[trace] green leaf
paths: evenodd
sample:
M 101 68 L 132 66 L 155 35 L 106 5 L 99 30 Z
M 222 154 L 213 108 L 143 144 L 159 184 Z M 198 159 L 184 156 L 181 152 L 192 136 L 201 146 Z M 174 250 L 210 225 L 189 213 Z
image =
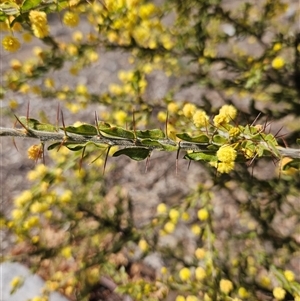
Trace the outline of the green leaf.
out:
M 21 8 L 21 9 L 27 11 L 25 10 L 30 10 L 34 8 L 40 4 L 41 2 L 41 0 L 25 0 L 22 5 Z
M 51 124 L 41 123 L 37 120 L 32 118 L 28 118 L 24 116 L 20 116 L 19 118 L 18 116 L 19 121 L 26 127 L 30 129 L 41 131 L 52 132 L 56 132 L 57 130 L 57 128 Z
M 88 136 L 94 136 L 98 134 L 96 127 L 92 125 L 88 124 L 83 124 L 79 126 L 69 126 L 65 128 L 66 132 L 74 133 L 76 134 Z
M 63 145 L 69 149 L 69 150 L 73 151 L 77 151 L 83 149 L 85 146 L 85 144 L 65 144 Z
M 135 139 L 135 136 L 133 132 L 132 131 L 124 130 L 123 128 L 117 127 L 111 127 L 109 128 L 102 128 L 101 131 L 110 136 L 116 137 L 124 139 Z
M 193 137 L 191 136 L 187 133 L 180 133 L 176 135 L 179 138 L 185 141 L 196 143 L 207 145 L 209 142 L 209 137 L 204 134 L 202 134 L 198 136 Z
M 142 139 L 146 138 L 155 139 L 163 139 L 165 138 L 165 134 L 162 130 L 158 129 L 154 129 L 152 130 L 139 130 L 135 131 L 135 133 L 137 137 Z
M 189 153 L 184 156 L 184 159 L 188 159 L 196 161 L 200 161 L 200 160 L 208 162 L 216 162 L 218 161 L 217 156 L 214 155 L 201 152 L 192 152 L 194 153 Z
M 61 142 L 56 142 L 48 146 L 47 150 L 51 150 L 56 148 L 57 147 L 61 145 Z
M 155 140 L 149 139 L 144 139 L 140 141 L 142 142 L 141 143 L 146 146 L 161 147 L 162 147 L 162 144 Z
M 224 137 L 219 135 L 215 135 L 214 137 L 213 135 L 212 142 L 214 144 L 219 145 L 223 145 L 227 143 L 227 139 Z
M 132 159 L 137 161 L 141 161 L 145 159 L 150 155 L 151 152 L 152 151 L 146 148 L 125 148 L 120 150 L 119 150 L 113 154 L 113 157 L 116 157 L 121 155 L 125 155 Z

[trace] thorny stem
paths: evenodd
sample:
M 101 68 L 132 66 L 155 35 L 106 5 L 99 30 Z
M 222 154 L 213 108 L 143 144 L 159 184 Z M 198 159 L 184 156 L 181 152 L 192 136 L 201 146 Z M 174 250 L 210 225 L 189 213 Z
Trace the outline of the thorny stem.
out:
M 42 142 L 53 141 L 64 141 L 64 143 L 84 144 L 88 142 L 92 142 L 100 144 L 105 144 L 109 146 L 134 147 L 142 147 L 153 150 L 155 149 L 160 150 L 164 149 L 160 146 L 153 145 L 149 146 L 139 145 L 138 140 L 132 139 L 121 139 L 99 136 L 86 136 L 72 133 L 68 133 L 67 139 L 63 131 L 54 132 L 40 131 L 32 129 L 28 132 L 23 129 L 17 129 L 0 127 L 0 136 L 5 136 L 25 138 L 31 138 L 38 139 Z M 199 151 L 203 152 L 207 151 L 207 145 L 203 144 L 188 142 L 178 142 L 168 139 L 162 139 L 157 141 L 167 145 L 177 147 L 177 149 Z M 293 158 L 300 158 L 300 149 L 292 148 L 284 148 L 280 146 L 276 146 L 278 152 L 283 156 L 287 156 Z

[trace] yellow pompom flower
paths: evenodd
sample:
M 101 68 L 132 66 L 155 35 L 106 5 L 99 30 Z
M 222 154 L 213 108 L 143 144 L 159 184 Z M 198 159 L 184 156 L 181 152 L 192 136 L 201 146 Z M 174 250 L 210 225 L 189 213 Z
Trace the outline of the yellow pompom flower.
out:
M 235 107 L 231 105 L 225 105 L 221 107 L 219 111 L 219 114 L 222 115 L 226 116 L 227 122 L 229 122 L 234 119 L 235 119 L 236 115 L 237 115 L 237 111 Z
M 191 230 L 194 235 L 200 235 L 201 233 L 201 227 L 199 225 L 195 224 L 194 224 L 191 226 Z
M 207 220 L 209 216 L 209 211 L 208 213 L 207 209 L 204 208 L 197 211 L 199 212 L 197 213 L 198 217 L 199 220 L 203 221 Z
M 247 290 L 245 289 L 247 288 L 241 287 L 238 289 L 238 295 L 242 298 L 248 298 L 249 296 L 249 294 Z
M 61 251 L 61 255 L 66 258 L 68 259 L 69 258 L 72 256 L 72 250 L 70 246 L 68 246 L 64 247 Z
M 235 163 L 236 162 L 221 162 L 215 163 L 217 162 L 211 162 L 210 164 L 215 167 L 216 167 L 218 172 L 223 173 L 228 173 L 234 169 Z
M 178 112 L 179 108 L 178 104 L 174 102 L 170 102 L 168 105 L 167 110 L 168 108 L 168 112 L 173 113 L 174 113 L 174 114 Z
M 28 151 L 28 158 L 32 160 L 37 160 L 41 158 L 42 158 L 42 153 L 41 146 L 39 145 L 33 145 L 28 149 L 27 153 Z
M 21 45 L 18 39 L 12 36 L 5 36 L 2 40 L 2 45 L 5 50 L 10 52 L 14 52 L 18 50 L 19 49 Z
M 229 280 L 225 279 L 221 279 L 220 284 L 219 282 L 219 286 L 221 291 L 222 292 L 226 294 L 229 294 L 233 289 L 233 283 Z
M 147 251 L 149 248 L 149 246 L 146 240 L 145 239 L 141 239 L 138 244 L 138 245 L 142 252 L 147 252 Z
M 113 114 L 113 116 L 117 123 L 121 125 L 125 124 L 127 119 L 127 115 L 126 112 L 125 112 L 121 110 L 117 111 Z
M 67 26 L 72 27 L 76 27 L 79 23 L 80 20 L 78 14 L 69 11 L 65 13 L 63 19 L 63 23 Z
M 206 276 L 206 272 L 204 268 L 202 267 L 197 267 L 195 271 L 195 276 L 197 280 L 203 280 Z
M 179 211 L 176 209 L 171 209 L 169 212 L 169 217 L 173 223 L 177 223 L 178 219 L 179 219 L 180 215 Z
M 190 269 L 189 269 L 185 267 L 186 268 L 182 268 L 179 272 L 179 276 L 182 281 L 186 281 L 190 279 L 191 277 L 191 273 Z
M 159 214 L 163 214 L 167 212 L 167 207 L 164 203 L 160 203 L 160 205 L 159 203 L 156 209 L 156 212 Z
M 178 295 L 175 300 L 176 301 L 186 301 L 185 297 L 181 295 Z
M 216 154 L 219 161 L 229 163 L 229 162 L 233 162 L 236 159 L 237 153 L 235 149 L 229 145 L 225 145 L 220 147 Z
M 161 111 L 157 114 L 157 119 L 161 122 L 165 122 L 167 117 L 167 114 L 165 112 Z
M 273 296 L 274 296 L 276 300 L 283 300 L 285 298 L 286 292 L 283 288 L 279 287 L 275 287 L 273 290 Z
M 274 58 L 272 62 L 272 67 L 277 70 L 280 69 L 282 69 L 283 68 L 285 64 L 285 60 L 281 57 L 279 56 L 275 58 Z
M 175 224 L 172 222 L 167 222 L 164 226 L 164 228 L 165 232 L 169 234 L 174 232 L 175 228 Z
M 193 121 L 196 127 L 200 128 L 201 127 L 207 126 L 208 124 L 209 119 L 206 113 L 202 110 L 197 110 L 193 116 Z
M 295 279 L 295 274 L 290 270 L 285 270 L 284 273 L 285 278 L 290 282 L 294 281 Z
M 45 12 L 31 10 L 29 14 L 29 18 L 31 23 L 31 27 L 35 36 L 39 38 L 43 38 L 49 35 L 49 27 L 47 21 L 47 16 Z
M 18 196 L 14 201 L 15 206 L 20 207 L 24 206 L 24 205 L 32 200 L 33 196 L 32 192 L 30 190 L 26 190 L 22 192 L 21 195 Z
M 195 254 L 196 258 L 200 260 L 205 258 L 206 252 L 203 248 L 197 248 L 195 252 Z
M 183 111 L 183 115 L 188 118 L 192 118 L 196 111 L 196 106 L 194 104 L 188 103 L 186 104 L 185 104 L 182 110 Z

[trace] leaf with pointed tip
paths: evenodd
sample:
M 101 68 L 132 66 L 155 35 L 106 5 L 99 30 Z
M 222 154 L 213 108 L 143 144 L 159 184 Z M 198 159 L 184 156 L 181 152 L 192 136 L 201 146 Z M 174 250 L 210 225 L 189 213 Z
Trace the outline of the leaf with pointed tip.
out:
M 149 138 L 150 139 L 163 139 L 165 138 L 165 134 L 162 130 L 158 129 L 154 129 L 150 130 L 136 130 L 135 133 L 138 138 L 145 139 Z
M 199 152 L 192 152 L 194 153 L 189 153 L 184 156 L 184 159 L 188 159 L 196 161 L 200 161 L 200 160 L 208 162 L 216 162 L 218 161 L 217 156 L 213 155 L 214 154 L 210 154 Z
M 176 135 L 179 138 L 185 141 L 196 143 L 207 145 L 209 142 L 209 137 L 204 134 L 197 136 L 193 137 L 191 136 L 187 133 L 180 133 Z
M 121 155 L 125 155 L 132 159 L 137 161 L 141 161 L 145 159 L 150 155 L 151 152 L 152 151 L 146 148 L 125 148 L 115 152 L 112 157 L 116 157 Z
M 102 128 L 101 131 L 102 132 L 110 136 L 119 138 L 124 139 L 135 139 L 135 136 L 133 132 L 131 131 L 129 131 L 119 127 L 111 127 L 109 128 Z
M 47 150 L 51 150 L 56 148 L 57 147 L 61 145 L 61 142 L 56 142 L 48 146 Z
M 227 139 L 226 138 L 219 135 L 214 135 L 212 139 L 212 143 L 218 145 L 224 145 L 227 141 Z
M 41 123 L 37 120 L 32 118 L 28 118 L 24 116 L 20 116 L 19 118 L 18 116 L 19 121 L 26 127 L 30 129 L 41 131 L 51 132 L 55 132 L 57 131 L 56 127 L 50 124 L 42 123 Z
M 162 147 L 162 144 L 155 140 L 149 139 L 144 139 L 140 141 L 142 142 L 141 143 L 146 146 L 150 146 L 151 148 L 151 146 L 156 147 Z
M 23 11 L 25 10 L 29 10 L 39 5 L 41 1 L 42 0 L 25 0 L 22 5 L 21 7 Z
M 73 151 L 77 151 L 82 149 L 87 145 L 85 144 L 65 144 L 63 145 L 69 149 L 69 150 Z
M 83 124 L 79 126 L 67 126 L 65 129 L 66 132 L 68 132 L 80 135 L 90 136 L 94 136 L 98 134 L 96 127 L 92 125 L 88 124 Z
M 99 122 L 98 123 L 98 128 L 99 130 L 111 128 L 111 125 L 108 123 L 101 121 Z

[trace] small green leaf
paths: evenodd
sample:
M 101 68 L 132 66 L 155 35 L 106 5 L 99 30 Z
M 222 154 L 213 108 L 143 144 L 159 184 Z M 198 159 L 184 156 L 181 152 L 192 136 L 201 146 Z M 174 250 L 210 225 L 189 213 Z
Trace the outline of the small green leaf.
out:
M 225 145 L 223 144 L 227 143 L 227 139 L 226 138 L 219 135 L 215 135 L 214 137 L 213 135 L 212 142 L 213 144 L 220 145 Z
M 140 141 L 142 142 L 141 143 L 146 146 L 161 147 L 162 147 L 162 144 L 155 140 L 149 139 L 144 139 Z
M 152 151 L 146 148 L 125 148 L 120 150 L 119 150 L 113 154 L 113 157 L 116 157 L 121 155 L 125 155 L 132 159 L 137 161 L 141 161 L 145 159 L 150 155 L 151 152 Z
M 21 5 L 22 10 L 26 10 L 24 11 L 32 9 L 39 5 L 41 2 L 41 0 L 25 0 L 22 5 L 22 7 Z
M 165 135 L 163 131 L 159 129 L 155 129 L 151 130 L 136 130 L 135 133 L 137 137 L 142 139 L 146 138 L 155 139 L 164 139 L 165 137 Z
M 109 128 L 102 128 L 101 131 L 110 136 L 116 137 L 124 139 L 135 139 L 135 136 L 133 132 L 132 131 L 124 130 L 123 128 L 117 127 L 111 127 Z
M 188 159 L 196 161 L 200 161 L 200 160 L 208 162 L 216 162 L 218 161 L 217 156 L 214 155 L 201 152 L 192 152 L 194 153 L 189 153 L 184 156 L 184 159 Z
M 88 124 L 83 124 L 79 126 L 69 126 L 65 128 L 66 132 L 74 133 L 76 134 L 88 136 L 94 136 L 98 134 L 96 127 L 92 125 Z
M 56 148 L 57 147 L 61 145 L 61 142 L 56 142 L 48 146 L 47 150 L 51 150 Z
M 77 151 L 83 149 L 85 146 L 85 144 L 65 144 L 63 145 L 69 149 L 69 150 L 73 151 Z
M 187 133 L 180 133 L 176 135 L 179 138 L 185 141 L 196 143 L 207 145 L 209 142 L 209 137 L 204 134 L 202 134 L 198 136 L 193 137 L 191 136 Z

